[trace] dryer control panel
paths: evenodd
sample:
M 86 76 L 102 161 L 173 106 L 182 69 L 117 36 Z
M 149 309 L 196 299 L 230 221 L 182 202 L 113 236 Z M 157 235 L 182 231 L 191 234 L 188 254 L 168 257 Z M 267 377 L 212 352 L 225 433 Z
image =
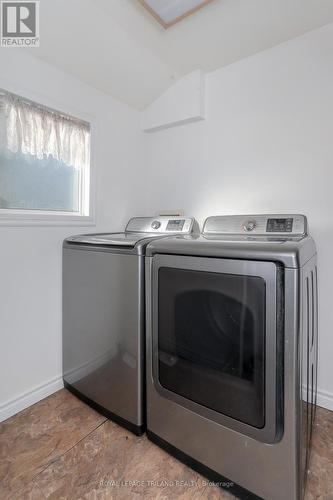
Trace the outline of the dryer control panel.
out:
M 301 237 L 307 235 L 307 220 L 305 216 L 300 214 L 267 214 L 263 215 L 245 215 L 223 216 L 214 216 L 206 219 L 203 229 L 203 234 L 216 234 L 268 236 Z

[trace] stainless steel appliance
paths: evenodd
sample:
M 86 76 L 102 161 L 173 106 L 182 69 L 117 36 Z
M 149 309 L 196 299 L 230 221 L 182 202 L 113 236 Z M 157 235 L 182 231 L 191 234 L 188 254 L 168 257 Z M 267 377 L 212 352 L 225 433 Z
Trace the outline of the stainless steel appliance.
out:
M 199 237 L 181 236 L 150 242 L 146 254 L 147 314 L 147 434 L 150 439 L 211 479 L 222 482 L 227 478 L 233 483 L 233 494 L 248 498 L 252 495 L 269 500 L 297 500 L 303 497 L 315 410 L 317 381 L 317 260 L 314 240 L 308 235 L 306 218 L 301 215 L 210 216 L 206 221 L 202 233 Z
M 129 220 L 124 233 L 80 235 L 68 238 L 64 241 L 63 250 L 63 376 L 65 387 L 99 411 L 137 434 L 141 434 L 145 427 L 144 388 L 144 301 L 144 256 L 147 243 L 153 239 L 176 233 L 189 234 L 194 227 L 194 219 L 186 217 L 136 217 Z

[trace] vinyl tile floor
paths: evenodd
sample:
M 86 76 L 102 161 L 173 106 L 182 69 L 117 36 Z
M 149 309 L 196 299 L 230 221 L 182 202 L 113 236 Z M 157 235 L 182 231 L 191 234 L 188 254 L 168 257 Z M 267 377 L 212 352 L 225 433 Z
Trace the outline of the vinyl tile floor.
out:
M 91 500 L 118 499 L 227 499 L 236 498 L 228 492 L 211 485 L 201 476 L 172 457 L 149 441 L 145 436 L 137 437 L 97 413 L 66 390 L 61 390 L 0 424 L 0 500 L 40 500 L 49 499 L 64 500 L 86 499 Z M 333 500 L 333 412 L 318 407 L 314 433 L 306 500 Z

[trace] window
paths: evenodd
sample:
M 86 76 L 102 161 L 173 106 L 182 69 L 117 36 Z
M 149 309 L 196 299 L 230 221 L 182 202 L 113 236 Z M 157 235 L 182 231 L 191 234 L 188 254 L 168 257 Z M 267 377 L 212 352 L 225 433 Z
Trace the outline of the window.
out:
M 90 157 L 90 124 L 5 91 L 0 91 L 0 217 L 16 217 L 46 219 L 86 218 L 90 215 L 89 204 Z

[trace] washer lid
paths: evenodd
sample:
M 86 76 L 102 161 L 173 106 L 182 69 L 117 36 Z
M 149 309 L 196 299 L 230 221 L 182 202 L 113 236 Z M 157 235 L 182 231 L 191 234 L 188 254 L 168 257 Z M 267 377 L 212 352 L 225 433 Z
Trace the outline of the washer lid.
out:
M 70 243 L 109 246 L 117 246 L 128 247 L 132 248 L 140 241 L 147 238 L 156 237 L 156 234 L 142 233 L 99 233 L 101 234 L 80 235 L 67 238 L 66 241 Z
M 129 251 L 132 249 L 138 250 L 138 247 L 143 247 L 152 239 L 166 235 L 175 234 L 190 234 L 193 230 L 195 221 L 193 217 L 173 216 L 157 216 L 155 217 L 133 217 L 128 223 L 124 232 L 112 233 L 99 233 L 78 235 L 70 237 L 65 240 L 66 244 L 78 244 L 111 247 L 121 247 L 125 248 Z
M 162 237 L 162 234 L 152 233 L 127 233 L 107 233 L 85 234 L 69 237 L 64 240 L 64 247 L 83 250 L 83 249 L 97 251 L 97 249 L 114 253 L 122 253 L 140 255 L 144 255 L 146 246 L 149 242 Z

